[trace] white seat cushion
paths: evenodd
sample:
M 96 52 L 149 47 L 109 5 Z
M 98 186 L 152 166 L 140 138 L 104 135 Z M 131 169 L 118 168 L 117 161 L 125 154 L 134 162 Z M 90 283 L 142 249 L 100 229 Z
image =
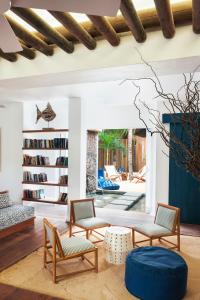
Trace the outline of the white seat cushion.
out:
M 108 226 L 108 223 L 104 220 L 100 218 L 96 217 L 92 217 L 92 218 L 81 219 L 81 220 L 76 221 L 75 226 L 76 224 L 84 227 L 87 228 L 95 227 L 95 226 L 99 227 Z
M 60 238 L 61 245 L 64 253 L 66 256 L 82 252 L 88 250 L 92 249 L 95 247 L 93 243 L 86 239 L 82 237 L 66 237 L 64 236 Z
M 134 228 L 135 230 L 145 234 L 151 237 L 152 236 L 163 235 L 170 234 L 172 232 L 166 228 L 161 226 L 157 224 L 140 224 L 142 225 L 138 225 L 134 226 Z

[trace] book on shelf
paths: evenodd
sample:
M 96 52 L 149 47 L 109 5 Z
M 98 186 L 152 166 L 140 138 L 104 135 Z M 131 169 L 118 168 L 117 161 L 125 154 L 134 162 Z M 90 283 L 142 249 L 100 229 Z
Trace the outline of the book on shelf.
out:
M 59 156 L 56 160 L 56 165 L 59 166 L 64 166 L 68 167 L 68 157 L 63 156 Z
M 67 202 L 68 198 L 68 194 L 66 193 L 60 193 L 58 201 L 65 202 Z
M 28 171 L 24 171 L 23 174 L 23 181 L 26 182 L 34 182 L 32 183 L 36 182 L 35 183 L 41 182 L 45 182 L 49 181 L 47 179 L 47 175 L 46 173 L 32 174 L 32 173 Z
M 66 138 L 56 138 L 52 139 L 24 139 L 23 144 L 23 148 L 30 149 L 68 149 L 68 139 Z
M 44 189 L 40 189 L 36 190 L 23 190 L 23 198 L 26 199 L 43 199 L 45 198 L 44 193 Z
M 68 175 L 63 175 L 61 176 L 60 176 L 59 180 L 59 184 L 66 185 L 68 184 Z
M 24 165 L 28 165 L 41 166 L 50 165 L 50 162 L 49 157 L 41 156 L 42 155 L 32 156 L 26 154 L 24 155 L 23 156 L 23 163 Z

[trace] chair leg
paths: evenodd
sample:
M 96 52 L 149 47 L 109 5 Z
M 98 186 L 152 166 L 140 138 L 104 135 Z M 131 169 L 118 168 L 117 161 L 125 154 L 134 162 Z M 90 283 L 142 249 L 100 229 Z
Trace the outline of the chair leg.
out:
M 180 251 L 180 234 L 178 232 L 177 237 L 177 250 Z
M 96 248 L 95 255 L 95 270 L 97 274 L 98 272 L 98 248 Z
M 47 258 L 46 247 L 44 247 L 44 248 L 44 252 L 43 263 L 45 269 L 46 267 Z
M 86 239 L 89 239 L 89 230 L 86 230 Z
M 72 235 L 72 225 L 70 221 L 69 226 L 69 237 L 73 236 Z
M 132 229 L 132 238 L 133 248 L 135 248 L 135 231 L 136 230 Z
M 53 282 L 56 283 L 56 261 L 57 260 L 53 259 Z
M 152 244 L 152 239 L 150 237 L 150 246 L 152 246 L 153 242 Z

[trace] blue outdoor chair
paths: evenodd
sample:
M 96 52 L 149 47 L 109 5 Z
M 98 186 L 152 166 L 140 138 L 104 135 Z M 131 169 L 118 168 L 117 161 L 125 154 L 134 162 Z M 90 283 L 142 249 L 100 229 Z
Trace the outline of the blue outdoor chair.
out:
M 98 187 L 104 190 L 119 190 L 120 186 L 119 184 L 115 183 L 110 180 L 106 180 L 104 177 L 104 171 L 103 169 L 99 169 L 98 172 Z

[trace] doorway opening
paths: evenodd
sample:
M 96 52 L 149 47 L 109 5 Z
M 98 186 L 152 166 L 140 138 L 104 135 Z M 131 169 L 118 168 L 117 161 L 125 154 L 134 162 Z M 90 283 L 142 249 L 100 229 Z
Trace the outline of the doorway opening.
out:
M 94 197 L 96 207 L 101 208 L 129 211 L 136 211 L 145 212 L 146 200 L 146 130 L 137 128 L 138 129 L 108 129 L 100 130 L 95 133 L 88 132 L 88 148 L 87 171 L 87 197 Z

